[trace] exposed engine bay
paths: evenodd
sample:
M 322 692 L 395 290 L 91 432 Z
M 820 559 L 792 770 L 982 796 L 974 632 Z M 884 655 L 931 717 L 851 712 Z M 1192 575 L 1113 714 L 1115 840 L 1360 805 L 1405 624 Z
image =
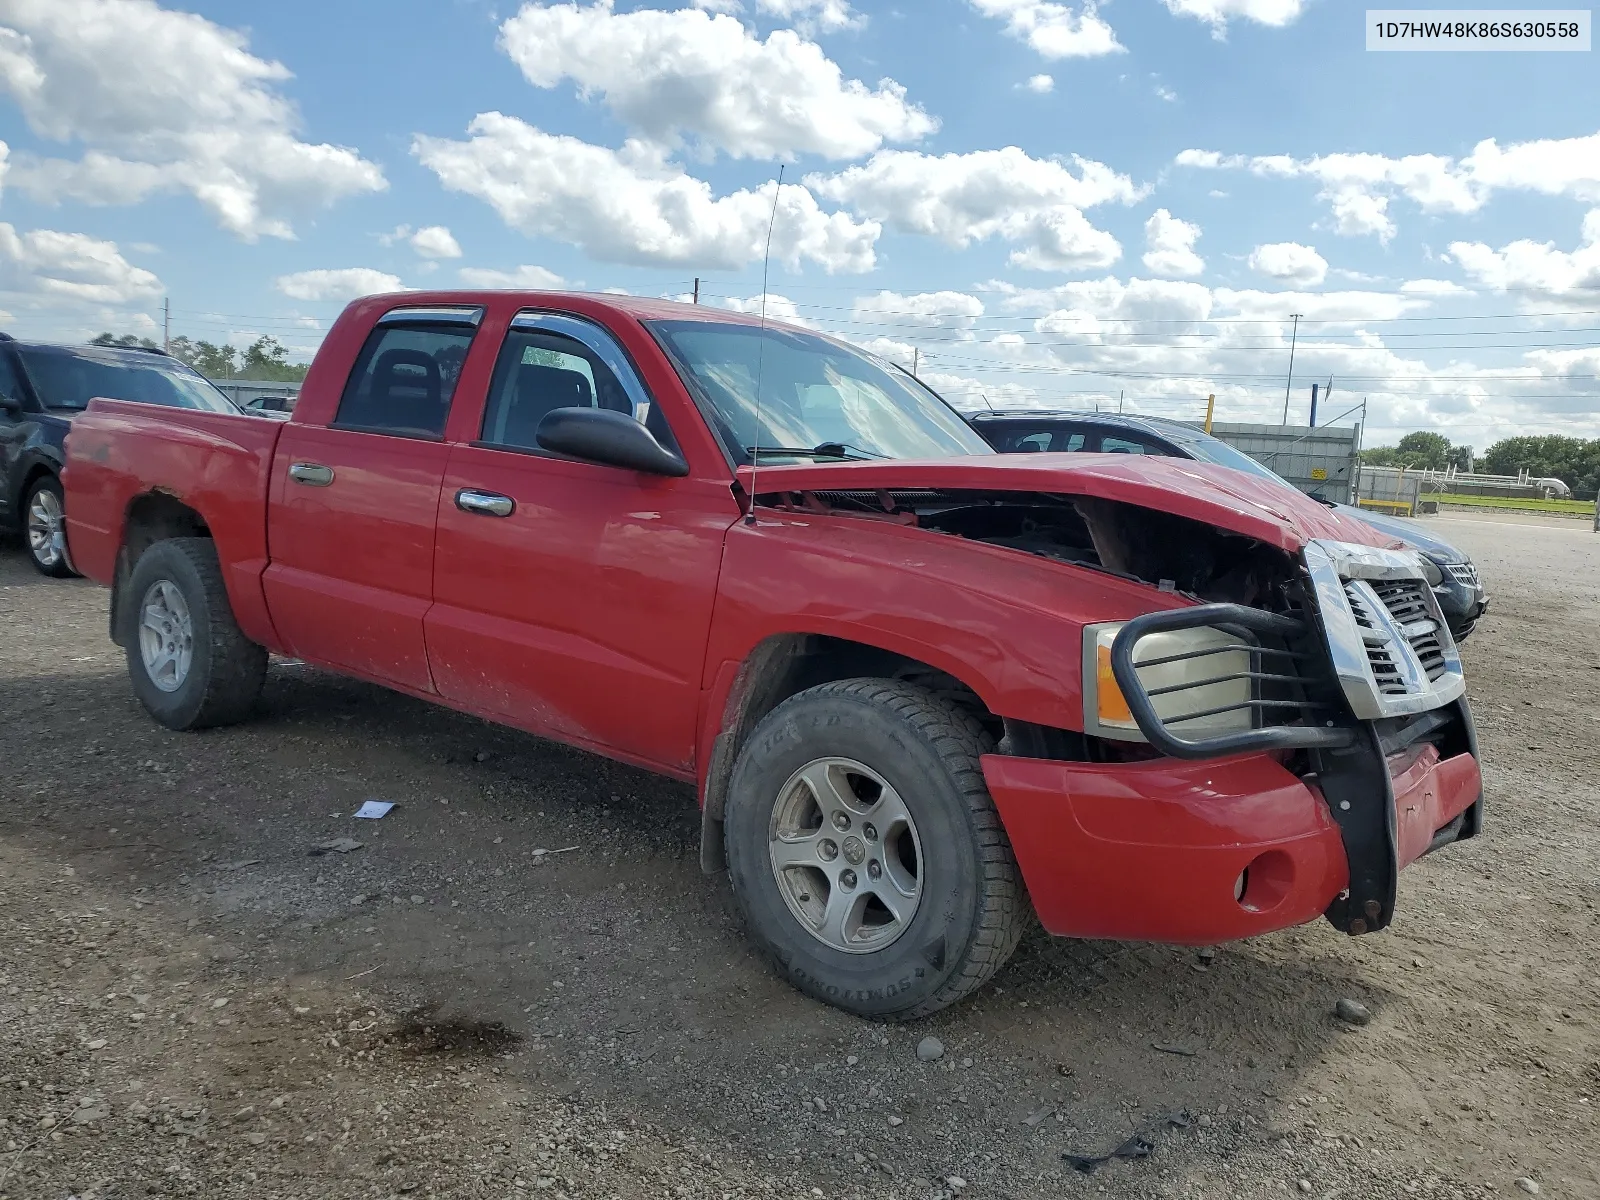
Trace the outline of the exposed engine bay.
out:
M 1275 548 L 1186 517 L 1099 498 L 1038 493 L 930 491 L 818 492 L 787 496 L 790 505 L 816 511 L 852 512 L 897 520 L 924 528 L 1112 573 L 1211 602 L 1228 602 L 1282 611 L 1284 586 L 1298 573 L 1289 557 Z

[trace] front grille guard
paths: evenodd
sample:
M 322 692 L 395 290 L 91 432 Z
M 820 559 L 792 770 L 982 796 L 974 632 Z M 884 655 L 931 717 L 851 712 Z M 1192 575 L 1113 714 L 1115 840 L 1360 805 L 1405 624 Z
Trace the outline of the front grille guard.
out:
M 1447 738 L 1476 758 L 1478 745 L 1456 649 L 1426 588 L 1429 617 L 1440 624 L 1437 652 L 1443 670 L 1431 670 L 1418 659 L 1402 696 L 1381 693 L 1345 586 L 1362 580 L 1357 594 L 1370 594 L 1396 637 L 1385 645 L 1416 658 L 1417 648 L 1370 585 L 1421 577 L 1420 566 L 1410 554 L 1316 541 L 1305 551 L 1315 598 L 1320 630 L 1298 619 L 1231 604 L 1213 604 L 1150 614 L 1126 623 L 1110 648 L 1112 672 L 1137 726 L 1153 748 L 1174 758 L 1199 759 L 1229 754 L 1291 749 L 1307 750 L 1311 772 L 1305 778 L 1316 785 L 1340 831 L 1348 867 L 1348 886 L 1325 910 L 1326 920 L 1352 937 L 1384 929 L 1394 916 L 1398 875 L 1397 816 L 1388 756 L 1423 738 Z M 1329 697 L 1319 724 L 1268 726 L 1196 741 L 1179 738 L 1165 726 L 1139 678 L 1133 658 L 1135 645 L 1147 634 L 1209 625 L 1233 634 L 1262 654 L 1281 653 L 1260 645 L 1261 637 L 1309 648 L 1299 661 L 1307 698 Z M 1483 817 L 1482 795 L 1463 815 L 1437 834 L 1430 848 L 1478 835 Z
M 1311 655 L 1262 645 L 1263 637 L 1291 644 L 1304 644 L 1311 634 L 1304 621 L 1235 604 L 1217 603 L 1147 614 L 1125 623 L 1110 647 L 1113 675 L 1139 731 L 1155 750 L 1174 758 L 1201 759 L 1256 752 L 1350 747 L 1356 736 L 1346 723 L 1327 720 L 1336 714 L 1332 707 L 1314 697 L 1284 700 L 1261 696 L 1263 684 L 1285 684 L 1298 689 L 1316 683 L 1315 674 L 1262 670 L 1261 659 L 1304 663 Z M 1155 707 L 1154 696 L 1217 682 L 1216 678 L 1150 692 L 1139 676 L 1137 668 L 1238 650 L 1248 650 L 1252 657 L 1252 670 L 1242 673 L 1251 680 L 1251 699 L 1238 704 L 1163 720 Z M 1215 647 L 1135 664 L 1133 651 L 1141 639 L 1151 634 L 1203 627 L 1215 628 L 1240 640 L 1238 645 Z M 1195 739 L 1180 737 L 1171 726 L 1241 708 L 1251 708 L 1258 728 Z M 1267 719 L 1293 710 L 1326 716 L 1320 724 L 1267 724 Z

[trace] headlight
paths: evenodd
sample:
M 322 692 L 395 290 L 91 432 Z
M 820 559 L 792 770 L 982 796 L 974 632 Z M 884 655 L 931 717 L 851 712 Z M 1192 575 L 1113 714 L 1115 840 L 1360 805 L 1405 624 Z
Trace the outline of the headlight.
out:
M 1133 650 L 1133 660 L 1140 683 L 1160 719 L 1174 736 L 1185 740 L 1253 730 L 1252 655 L 1238 636 L 1210 626 L 1146 634 Z M 1112 670 L 1111 647 L 1123 624 L 1091 625 L 1084 630 L 1084 730 L 1092 735 L 1123 740 L 1144 741 Z
M 1441 585 L 1444 581 L 1444 573 L 1439 564 L 1427 555 L 1419 555 L 1424 575 L 1430 586 L 1436 587 Z

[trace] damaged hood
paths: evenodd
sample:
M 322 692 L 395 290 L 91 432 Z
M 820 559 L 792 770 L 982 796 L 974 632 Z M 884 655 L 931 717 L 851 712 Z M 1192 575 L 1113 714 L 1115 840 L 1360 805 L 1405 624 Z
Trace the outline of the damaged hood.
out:
M 1279 488 L 1260 478 L 1227 467 L 1177 458 L 1120 454 L 1042 453 L 977 455 L 930 460 L 815 463 L 738 468 L 740 486 L 762 496 L 783 492 L 899 491 L 925 490 L 1036 493 L 1105 499 L 1186 517 L 1296 554 L 1314 538 L 1398 549 L 1403 542 L 1327 507 L 1285 484 Z

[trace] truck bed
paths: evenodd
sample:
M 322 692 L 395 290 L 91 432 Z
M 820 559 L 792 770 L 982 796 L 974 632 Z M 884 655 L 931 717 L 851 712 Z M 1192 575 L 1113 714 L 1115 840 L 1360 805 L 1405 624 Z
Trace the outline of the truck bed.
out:
M 269 646 L 275 641 L 262 595 L 260 577 L 267 564 L 266 520 L 269 472 L 283 423 L 248 416 L 163 407 L 97 398 L 74 422 L 67 439 L 65 477 L 72 497 L 66 513 L 68 547 L 77 570 L 102 585 L 115 586 L 127 518 L 135 503 L 161 505 L 163 496 L 180 500 L 208 516 L 210 535 L 215 538 L 233 610 L 246 635 Z

